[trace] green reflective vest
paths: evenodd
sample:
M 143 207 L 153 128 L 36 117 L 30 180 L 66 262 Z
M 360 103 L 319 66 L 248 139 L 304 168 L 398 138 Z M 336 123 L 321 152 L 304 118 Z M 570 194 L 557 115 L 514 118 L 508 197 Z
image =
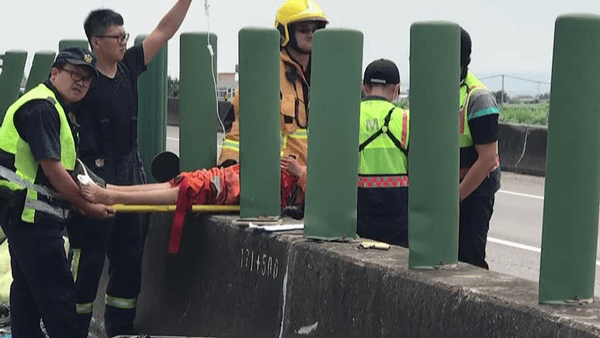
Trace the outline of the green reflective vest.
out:
M 361 101 L 360 126 L 359 140 L 360 144 L 359 175 L 407 175 L 408 163 L 407 153 L 409 136 L 409 112 L 396 107 L 390 102 L 384 99 L 373 98 Z
M 468 103 L 472 94 L 477 90 L 484 90 L 489 91 L 489 89 L 478 79 L 470 72 L 468 72 L 464 82 L 460 87 L 460 147 L 463 148 L 474 146 L 473 141 L 468 123 Z
M 34 158 L 28 143 L 20 137 L 14 125 L 14 115 L 25 103 L 35 100 L 46 100 L 54 104 L 60 120 L 61 164 L 68 170 L 73 170 L 76 163 L 76 152 L 74 138 L 65 111 L 58 101 L 53 91 L 44 84 L 40 84 L 25 94 L 8 108 L 0 130 L 0 150 L 14 155 L 14 170 L 0 165 L 0 185 L 13 191 L 27 189 L 26 198 L 21 218 L 23 222 L 34 223 L 36 212 L 43 212 L 54 216 L 62 220 L 67 216 L 68 211 L 57 205 L 54 201 L 61 199 L 52 187 L 41 184 L 36 180 L 39 164 Z

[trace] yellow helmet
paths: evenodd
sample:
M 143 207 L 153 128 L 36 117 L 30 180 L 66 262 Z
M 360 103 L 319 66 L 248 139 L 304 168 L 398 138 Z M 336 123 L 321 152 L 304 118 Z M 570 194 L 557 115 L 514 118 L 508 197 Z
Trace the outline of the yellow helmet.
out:
M 287 0 L 284 4 L 279 7 L 276 15 L 275 26 L 281 33 L 281 46 L 284 47 L 289 43 L 290 39 L 289 28 L 289 24 L 301 21 L 322 21 L 326 24 L 328 22 L 324 13 L 320 7 L 312 0 Z

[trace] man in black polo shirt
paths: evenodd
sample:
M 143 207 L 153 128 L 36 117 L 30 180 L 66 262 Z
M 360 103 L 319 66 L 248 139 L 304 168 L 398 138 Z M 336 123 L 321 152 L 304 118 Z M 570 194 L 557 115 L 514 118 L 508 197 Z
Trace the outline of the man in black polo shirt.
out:
M 461 62 L 460 95 L 460 176 L 459 195 L 460 199 L 459 234 L 459 260 L 487 269 L 489 268 L 485 258 L 485 251 L 490 220 L 492 215 L 496 192 L 500 187 L 500 170 L 498 154 L 498 124 L 499 110 L 494 96 L 485 85 L 468 70 L 471 52 L 471 39 L 466 30 L 461 29 Z
M 126 49 L 129 34 L 124 31 L 122 15 L 108 9 L 93 10 L 84 22 L 84 28 L 90 44 L 98 57 L 99 79 L 95 81 L 82 105 L 80 157 L 92 170 L 110 184 L 125 185 L 146 183 L 146 178 L 138 152 L 137 137 L 138 95 L 138 78 L 152 59 L 179 28 L 191 4 L 191 0 L 178 0 L 142 44 Z M 108 336 L 134 334 L 133 322 L 135 317 L 137 296 L 140 290 L 142 253 L 144 232 L 142 219 L 139 215 L 121 214 L 108 222 L 101 222 L 79 217 L 70 223 L 76 225 L 86 224 L 84 232 L 77 232 L 78 227 L 70 227 L 69 235 L 74 248 L 74 269 L 77 275 L 76 285 L 78 291 L 77 308 L 82 326 L 88 327 L 92 314 L 92 308 L 106 256 L 110 260 L 109 281 L 106 292 L 105 326 Z

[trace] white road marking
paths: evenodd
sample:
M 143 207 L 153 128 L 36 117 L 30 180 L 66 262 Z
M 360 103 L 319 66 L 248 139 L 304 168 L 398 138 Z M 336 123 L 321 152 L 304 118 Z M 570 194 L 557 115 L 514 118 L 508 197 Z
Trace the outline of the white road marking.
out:
M 490 237 L 486 239 L 490 242 L 494 243 L 508 246 L 516 248 L 530 251 L 538 253 L 541 253 L 541 249 L 536 247 L 521 244 L 503 240 Z M 596 261 L 596 265 L 600 267 L 600 261 Z
M 543 200 L 545 198 L 542 196 L 540 196 L 528 194 L 519 193 L 510 191 L 503 190 L 499 190 L 498 192 L 517 196 L 526 197 L 530 198 L 539 199 Z
M 531 251 L 538 253 L 541 253 L 541 249 L 536 247 L 521 244 L 503 240 L 490 237 L 486 239 L 490 242 L 491 242 L 512 247 L 521 249 Z

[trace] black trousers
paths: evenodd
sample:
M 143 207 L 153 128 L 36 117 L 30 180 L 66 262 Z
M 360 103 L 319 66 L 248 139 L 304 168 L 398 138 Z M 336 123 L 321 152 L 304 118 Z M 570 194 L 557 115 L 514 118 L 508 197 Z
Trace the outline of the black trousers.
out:
M 79 311 L 79 322 L 81 327 L 88 328 L 92 316 L 91 305 L 96 297 L 98 290 L 98 286 L 105 262 L 105 257 L 109 258 L 109 279 L 106 291 L 106 298 L 119 301 L 111 303 L 109 299 L 105 308 L 104 320 L 107 335 L 111 337 L 116 335 L 135 334 L 133 323 L 135 318 L 136 311 L 135 302 L 140 291 L 143 244 L 143 227 L 138 214 L 117 214 L 114 219 L 103 221 L 93 220 L 78 216 L 72 220 L 74 226 L 69 226 L 69 237 L 71 241 L 71 249 L 79 254 L 74 256 L 74 262 L 76 273 L 77 304 L 84 309 Z
M 459 230 L 459 253 L 458 257 L 459 261 L 465 262 L 482 268 L 489 269 L 487 262 L 485 260 L 486 254 L 485 252 L 489 227 L 489 223 L 493 212 L 495 198 L 493 194 L 492 196 L 469 196 L 460 203 Z
M 136 300 L 140 291 L 143 247 L 147 225 L 147 214 L 118 214 L 112 219 L 101 221 L 86 218 L 79 215 L 69 220 L 67 226 L 73 254 L 76 279 L 76 297 L 78 308 L 78 316 L 81 327 L 88 329 L 92 314 L 92 304 L 97 295 L 99 282 L 106 257 L 109 261 L 109 279 L 106 291 L 106 304 L 104 318 L 106 332 L 109 337 L 120 335 L 130 335 L 136 333 L 133 325 L 136 313 Z M 101 168 L 91 167 L 101 177 L 109 183 L 116 179 L 121 184 L 137 184 L 146 183 L 146 178 L 138 152 L 133 152 L 115 162 L 107 160 L 107 165 Z
M 80 328 L 77 323 L 75 299 L 75 287 L 68 260 L 66 255 L 62 233 L 64 226 L 63 222 L 44 221 L 31 224 L 20 220 L 21 210 L 16 209 L 0 204 L 0 224 L 8 239 L 13 279 L 10 292 L 10 302 L 12 333 L 13 338 L 45 338 L 40 326 L 41 319 L 50 338 L 72 337 L 77 338 L 87 338 L 87 331 Z

